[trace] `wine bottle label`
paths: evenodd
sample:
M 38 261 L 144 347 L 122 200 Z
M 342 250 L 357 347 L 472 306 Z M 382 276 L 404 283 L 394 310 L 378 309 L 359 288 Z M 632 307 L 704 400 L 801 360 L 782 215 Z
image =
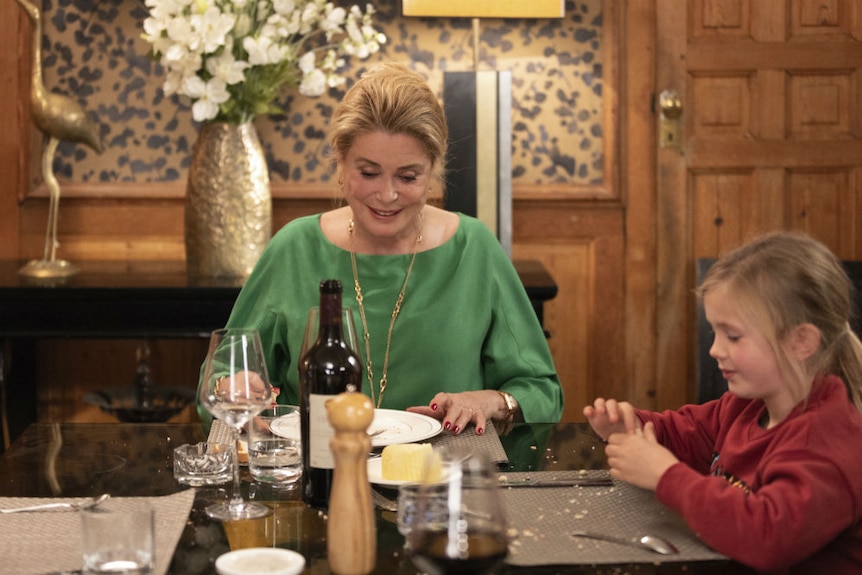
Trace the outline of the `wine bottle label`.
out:
M 334 459 L 330 447 L 330 440 L 334 435 L 334 430 L 329 422 L 325 403 L 334 397 L 333 395 L 317 394 L 312 393 L 309 397 L 309 463 L 311 467 L 322 469 L 335 469 Z

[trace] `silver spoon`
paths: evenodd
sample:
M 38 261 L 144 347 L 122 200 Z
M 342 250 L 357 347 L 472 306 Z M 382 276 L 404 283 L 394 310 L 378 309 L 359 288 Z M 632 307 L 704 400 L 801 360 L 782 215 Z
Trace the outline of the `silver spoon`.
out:
M 0 513 L 6 514 L 24 512 L 56 510 L 78 510 L 93 507 L 100 504 L 110 498 L 110 494 L 103 494 L 97 497 L 80 502 L 71 503 L 65 502 L 42 504 L 10 509 L 0 509 Z
M 602 534 L 583 531 L 576 531 L 571 533 L 571 537 L 578 537 L 595 539 L 622 545 L 632 546 L 637 548 L 646 549 L 660 554 L 667 555 L 679 554 L 679 552 L 675 545 L 669 541 L 659 536 L 647 534 L 635 539 L 628 539 Z

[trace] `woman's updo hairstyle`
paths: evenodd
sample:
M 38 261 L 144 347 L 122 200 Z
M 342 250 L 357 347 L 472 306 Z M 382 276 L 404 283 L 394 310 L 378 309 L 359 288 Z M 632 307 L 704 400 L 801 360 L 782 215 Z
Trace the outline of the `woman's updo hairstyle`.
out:
M 357 137 L 377 131 L 412 136 L 421 143 L 432 162 L 435 177 L 442 182 L 444 175 L 448 133 L 445 115 L 436 97 L 422 77 L 401 64 L 383 63 L 373 67 L 367 72 L 349 89 L 333 115 L 330 145 L 334 161 L 342 161 Z

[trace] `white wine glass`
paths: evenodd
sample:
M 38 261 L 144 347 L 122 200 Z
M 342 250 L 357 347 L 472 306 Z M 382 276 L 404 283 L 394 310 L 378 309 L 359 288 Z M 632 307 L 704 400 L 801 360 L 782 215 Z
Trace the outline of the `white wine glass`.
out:
M 241 428 L 253 417 L 271 404 L 273 395 L 263 354 L 259 333 L 255 329 L 235 328 L 215 330 L 211 335 L 202 379 L 199 389 L 199 401 L 212 415 L 230 427 L 232 432 L 233 470 L 234 474 L 232 494 L 229 502 L 218 503 L 207 507 L 206 512 L 210 517 L 221 520 L 232 520 L 258 518 L 269 514 L 270 510 L 267 506 L 257 503 L 244 501 L 241 495 L 237 449 Z
M 430 575 L 459 575 L 463 574 L 484 575 L 491 573 L 501 565 L 508 553 L 507 524 L 498 485 L 497 472 L 486 455 L 479 453 L 461 454 L 443 449 L 435 451 L 434 456 L 441 460 L 438 468 L 434 462 L 425 466 L 435 477 L 427 477 L 420 486 L 415 501 L 415 511 L 405 543 L 407 555 L 419 570 Z

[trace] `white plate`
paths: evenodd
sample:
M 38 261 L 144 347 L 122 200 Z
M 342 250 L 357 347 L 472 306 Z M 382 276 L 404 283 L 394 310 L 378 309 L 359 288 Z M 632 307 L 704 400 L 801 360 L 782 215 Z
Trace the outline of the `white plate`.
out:
M 393 480 L 384 479 L 382 473 L 382 457 L 374 457 L 367 460 L 367 471 L 368 479 L 370 483 L 382 486 L 395 487 L 410 483 L 418 483 L 415 481 Z
M 258 575 L 262 573 L 277 575 L 296 575 L 302 572 L 305 565 L 305 558 L 300 554 L 290 550 L 278 548 L 247 548 L 229 552 L 219 556 L 215 563 L 216 570 L 221 575 Z
M 438 435 L 442 430 L 441 422 L 433 418 L 423 415 L 405 411 L 385 409 L 375 409 L 374 418 L 368 430 L 373 447 L 382 447 L 393 444 L 409 443 L 422 441 Z M 273 421 L 271 425 L 273 432 L 284 437 L 295 439 L 300 439 L 300 424 L 298 416 L 284 416 Z
M 388 480 L 383 478 L 382 473 L 382 457 L 376 457 L 368 460 L 367 465 L 367 471 L 368 479 L 370 483 L 383 486 L 396 487 L 408 483 L 408 481 L 398 480 Z

